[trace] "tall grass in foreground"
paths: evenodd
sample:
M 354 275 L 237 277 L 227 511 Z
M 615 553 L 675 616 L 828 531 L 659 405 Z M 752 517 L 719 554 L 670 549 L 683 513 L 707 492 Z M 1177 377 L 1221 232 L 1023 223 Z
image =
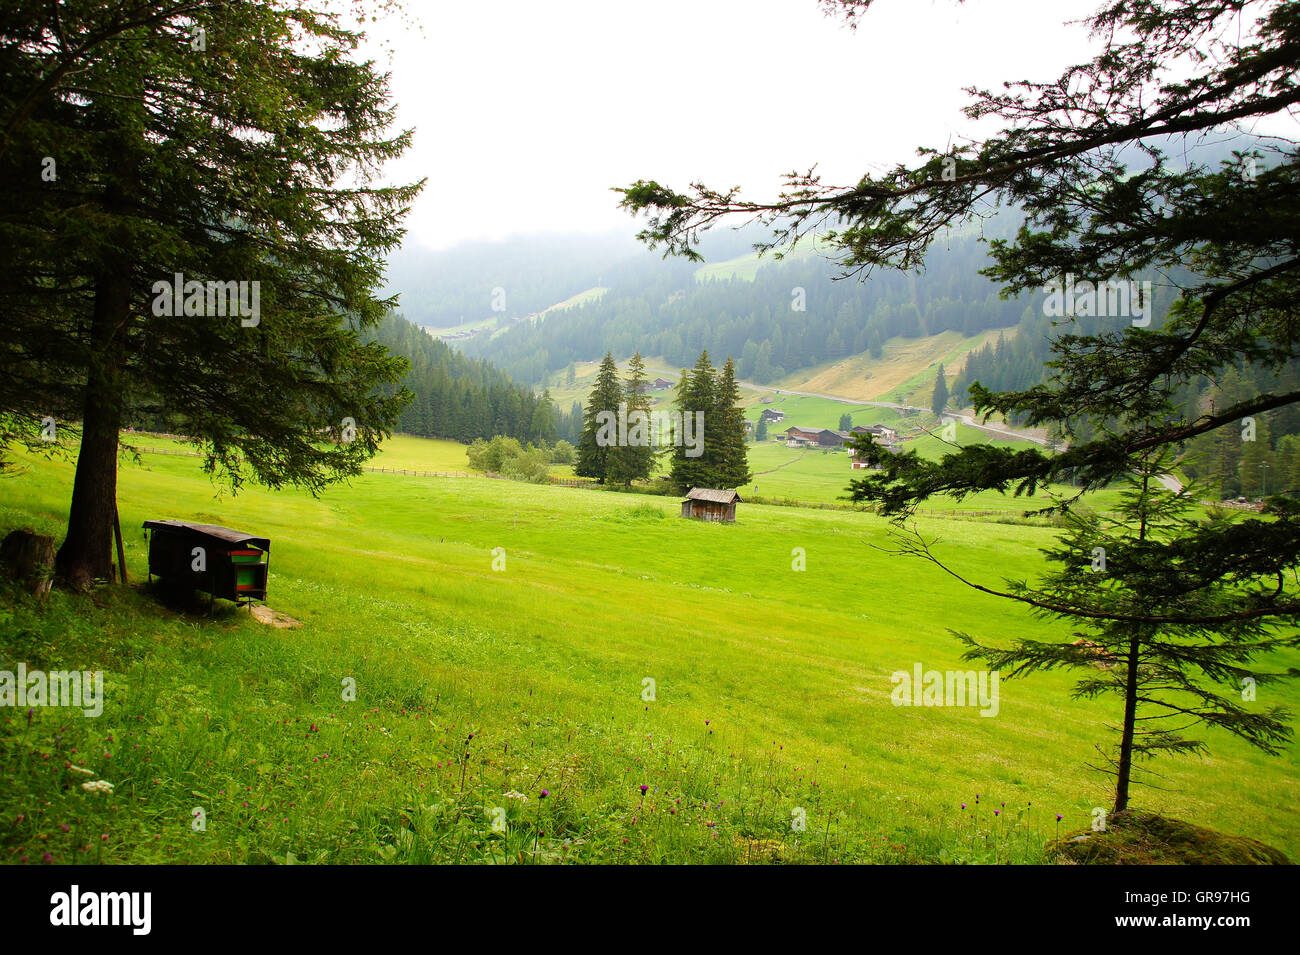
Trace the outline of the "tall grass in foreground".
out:
M 962 665 L 948 628 L 1028 637 L 1047 625 L 880 551 L 886 523 L 869 514 L 772 507 L 743 507 L 735 526 L 679 520 L 674 500 L 495 481 L 366 476 L 321 497 L 255 490 L 219 498 L 192 458 L 146 454 L 144 465 L 123 465 L 120 504 L 132 581 L 145 577 L 142 519 L 178 516 L 226 524 L 273 538 L 270 605 L 302 621 L 301 629 L 273 630 L 218 602 L 216 613 L 163 605 L 153 593 L 110 586 L 83 598 L 56 591 L 44 605 L 0 583 L 0 668 L 103 669 L 107 675 L 104 716 L 90 720 L 73 710 L 0 708 L 0 859 L 11 861 L 356 862 L 423 861 L 1035 862 L 1050 837 L 1089 825 L 1091 807 L 1105 804 L 1105 782 L 1085 769 L 1109 711 L 1070 697 L 1067 679 L 1005 680 L 997 719 L 963 709 L 890 706 L 890 673 L 919 663 L 940 669 Z M 1143 807 L 1270 842 L 1296 855 L 1298 748 L 1272 760 L 1216 737 L 1210 760 L 1171 758 L 1160 789 L 1143 792 Z M 965 521 L 926 524 L 963 565 L 991 577 L 1031 572 L 1050 529 Z M 0 532 L 19 525 L 61 535 L 72 469 L 64 463 L 35 461 L 27 474 L 0 483 Z M 792 548 L 807 550 L 807 572 L 792 570 Z M 657 699 L 641 699 L 644 677 L 657 679 Z M 342 679 L 356 680 L 356 700 L 343 699 Z M 112 791 L 88 792 L 82 783 L 103 780 Z

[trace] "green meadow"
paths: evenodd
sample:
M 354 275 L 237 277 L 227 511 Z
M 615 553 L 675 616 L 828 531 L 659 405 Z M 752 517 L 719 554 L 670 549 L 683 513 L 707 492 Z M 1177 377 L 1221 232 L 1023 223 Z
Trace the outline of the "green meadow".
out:
M 998 709 L 893 706 L 894 671 L 967 669 L 950 628 L 996 643 L 1068 632 L 1000 600 L 965 589 L 935 567 L 891 554 L 889 523 L 869 513 L 744 504 L 733 526 L 680 520 L 677 499 L 480 479 L 368 473 L 321 496 L 250 489 L 232 498 L 203 474 L 196 458 L 148 453 L 120 462 L 119 503 L 131 584 L 39 600 L 0 583 L 0 667 L 105 671 L 103 716 L 66 709 L 0 709 L 0 855 L 6 862 L 186 862 L 1041 862 L 1046 839 L 1090 824 L 1093 807 L 1110 805 L 1106 778 L 1087 768 L 1117 715 L 1115 701 L 1075 701 L 1064 672 L 1001 683 Z M 1160 788 L 1138 786 L 1135 805 L 1300 853 L 1300 747 L 1273 759 L 1211 730 L 1209 758 L 1168 757 L 1154 766 Z M 301 626 L 271 628 L 229 604 L 173 604 L 148 586 L 143 520 L 176 517 L 224 524 L 272 539 L 268 604 Z M 1051 528 L 924 516 L 917 525 L 955 567 L 988 584 L 1036 574 Z M 0 485 L 0 532 L 24 525 L 62 539 L 73 470 L 70 462 L 27 456 Z M 461 446 L 409 438 L 389 442 L 376 466 L 465 471 Z M 847 455 L 813 453 L 758 480 L 763 497 L 824 463 L 848 478 Z M 1291 686 L 1261 691 L 1259 705 L 1300 702 Z M 754 449 L 753 470 L 777 460 L 774 446 Z M 85 791 L 85 780 L 107 780 L 112 792 Z

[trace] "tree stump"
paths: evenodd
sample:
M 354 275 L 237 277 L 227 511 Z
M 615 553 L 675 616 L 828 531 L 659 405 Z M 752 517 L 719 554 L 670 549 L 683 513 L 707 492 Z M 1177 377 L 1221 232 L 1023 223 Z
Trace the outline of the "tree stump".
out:
M 50 589 L 55 556 L 55 540 L 51 537 L 37 534 L 29 530 L 21 529 L 10 532 L 0 544 L 0 564 L 9 576 L 21 583 L 35 595 L 45 596 Z

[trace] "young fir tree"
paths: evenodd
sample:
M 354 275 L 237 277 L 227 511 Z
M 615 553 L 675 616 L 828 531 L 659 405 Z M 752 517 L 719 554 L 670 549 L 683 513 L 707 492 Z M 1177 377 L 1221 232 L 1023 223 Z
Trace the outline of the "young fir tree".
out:
M 677 385 L 676 404 L 683 418 L 683 426 L 697 443 L 702 441 L 703 452 L 697 456 L 688 456 L 689 447 L 684 435 L 675 437 L 670 459 L 670 480 L 678 489 L 687 490 L 696 487 L 715 487 L 715 465 L 712 450 L 713 434 L 709 420 L 714 407 L 717 384 L 714 368 L 705 349 L 700 355 L 692 370 L 684 370 Z M 696 412 L 703 412 L 703 431 L 698 426 Z
M 371 181 L 383 163 L 405 150 L 410 134 L 391 130 L 394 114 L 385 75 L 355 53 L 363 38 L 315 0 L 257 0 L 237 6 L 206 0 L 118 5 L 77 1 L 57 4 L 19 3 L 0 16 L 0 21 L 0 284 L 0 310 L 7 324 L 0 346 L 0 445 L 16 422 L 51 416 L 80 421 L 80 439 L 66 535 L 55 560 L 58 576 L 76 586 L 110 575 L 120 429 L 129 410 L 165 418 L 198 441 L 208 470 L 237 490 L 246 480 L 313 491 L 360 471 L 411 396 L 397 385 L 406 364 L 372 342 L 368 334 L 395 302 L 379 296 L 385 254 L 401 240 L 401 221 L 420 186 L 376 186 Z M 177 272 L 186 284 L 182 314 L 160 307 Z M 233 314 L 232 292 L 241 283 L 246 314 Z
M 611 457 L 616 448 L 617 433 L 609 427 L 606 412 L 617 418 L 619 405 L 623 400 L 623 392 L 616 365 L 611 353 L 607 353 L 599 366 L 595 383 L 584 407 L 584 427 L 578 447 L 575 473 L 580 476 L 596 478 L 603 485 L 609 478 Z
M 643 360 L 638 351 L 630 361 L 627 374 L 623 383 L 623 401 L 626 407 L 628 425 L 627 443 L 611 450 L 608 461 L 608 481 L 629 485 L 635 480 L 643 480 L 649 477 L 653 470 L 655 461 L 655 450 L 651 440 L 649 412 L 651 408 L 648 383 Z
M 748 483 L 751 477 L 747 462 L 746 422 L 739 404 L 740 396 L 733 361 L 729 356 L 717 378 L 712 413 L 706 417 L 707 445 L 714 482 L 711 486 L 719 488 L 735 488 Z
M 1167 473 L 1173 455 L 1155 452 L 1136 460 L 1118 508 L 1107 514 L 1066 511 L 1067 531 L 1044 554 L 1055 568 L 1034 585 L 1015 583 L 1008 592 L 1044 617 L 1065 620 L 1079 630 L 1056 640 L 1023 639 L 1006 648 L 987 647 L 967 633 L 956 634 L 969 648 L 964 658 L 983 661 L 1007 679 L 1057 667 L 1082 672 L 1073 693 L 1080 698 L 1113 697 L 1115 743 L 1104 771 L 1114 775 L 1114 812 L 1126 809 L 1138 764 L 1165 753 L 1207 753 L 1206 741 L 1186 734 L 1195 727 L 1213 727 L 1230 733 L 1272 755 L 1292 737 L 1283 707 L 1251 708 L 1255 687 L 1269 685 L 1287 674 L 1255 667 L 1252 662 L 1283 648 L 1300 647 L 1300 636 L 1280 633 L 1274 624 L 1256 613 L 1265 594 L 1219 568 L 1205 566 L 1206 550 L 1186 547 L 1189 538 L 1223 542 L 1222 558 L 1231 560 L 1242 526 L 1226 516 L 1198 517 L 1192 492 L 1172 493 L 1159 480 Z M 1286 562 L 1276 563 L 1279 581 Z

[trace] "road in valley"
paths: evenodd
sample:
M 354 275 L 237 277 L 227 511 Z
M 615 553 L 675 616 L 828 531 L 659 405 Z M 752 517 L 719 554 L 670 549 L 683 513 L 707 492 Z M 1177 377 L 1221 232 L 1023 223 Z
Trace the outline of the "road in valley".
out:
M 829 394 L 798 391 L 766 387 L 740 380 L 739 385 L 753 390 L 785 395 L 820 398 L 858 406 L 871 406 L 903 411 L 931 412 L 931 409 L 894 402 L 851 399 Z M 945 412 L 945 418 L 953 418 L 970 427 L 985 433 L 1006 439 L 1027 441 L 1045 447 L 1051 447 L 1053 442 L 1034 434 L 999 425 L 978 423 L 973 416 L 955 412 Z

